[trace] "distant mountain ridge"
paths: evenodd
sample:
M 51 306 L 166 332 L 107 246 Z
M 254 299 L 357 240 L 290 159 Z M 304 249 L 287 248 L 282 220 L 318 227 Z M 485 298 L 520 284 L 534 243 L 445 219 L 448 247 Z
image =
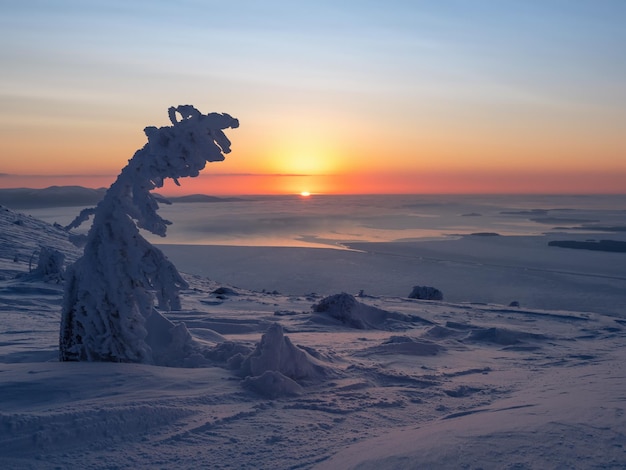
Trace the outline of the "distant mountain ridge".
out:
M 26 209 L 35 208 L 58 207 L 88 206 L 97 204 L 102 198 L 106 192 L 105 188 L 94 189 L 77 186 L 52 186 L 42 189 L 22 188 L 0 189 L 0 204 L 11 209 Z
M 163 196 L 159 194 L 155 194 L 158 200 L 165 200 L 174 203 L 195 203 L 218 202 L 227 202 L 242 201 L 245 200 L 241 198 L 231 197 L 224 198 L 218 197 L 201 194 L 185 195 L 187 196 L 169 197 Z
M 103 197 L 107 189 L 103 188 L 95 189 L 78 186 L 51 186 L 43 189 L 21 188 L 0 189 L 0 205 L 13 209 L 26 209 L 56 207 L 95 206 Z M 199 194 L 169 198 L 155 193 L 156 199 L 163 202 L 168 201 L 173 203 L 226 202 L 239 201 L 243 199 L 230 197 L 222 198 Z

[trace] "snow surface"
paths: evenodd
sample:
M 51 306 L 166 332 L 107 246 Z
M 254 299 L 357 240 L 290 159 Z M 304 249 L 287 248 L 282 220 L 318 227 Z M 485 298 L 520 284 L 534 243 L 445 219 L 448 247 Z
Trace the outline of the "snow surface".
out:
M 626 311 L 618 305 L 610 315 L 591 312 L 512 307 L 488 303 L 474 304 L 333 292 L 339 296 L 250 290 L 198 275 L 184 274 L 189 287 L 181 292 L 182 310 L 167 313 L 168 330 L 183 323 L 199 349 L 189 368 L 122 363 L 58 362 L 58 341 L 63 284 L 15 274 L 28 272 L 30 253 L 42 245 L 61 251 L 70 262 L 79 255 L 59 229 L 0 207 L 0 469 L 44 469 L 209 468 L 222 469 L 353 469 L 465 468 L 469 469 L 626 468 L 626 395 Z M 300 264 L 312 287 L 331 275 L 322 264 Z M 265 258 L 256 269 L 276 273 L 286 260 Z M 407 296 L 416 279 L 407 279 Z M 504 278 L 493 289 L 504 287 Z
M 358 293 L 362 289 L 366 295 L 408 296 L 416 284 L 436 287 L 443 292 L 444 300 L 452 302 L 510 304 L 517 301 L 523 308 L 588 311 L 624 317 L 626 301 L 626 254 L 595 252 L 584 250 L 568 250 L 547 246 L 552 236 L 536 236 L 465 237 L 459 240 L 407 242 L 354 243 L 349 246 L 355 250 L 307 249 L 288 247 L 256 247 L 157 245 L 182 272 L 200 275 L 250 289 L 304 294 L 314 292 L 330 295 L 342 292 Z

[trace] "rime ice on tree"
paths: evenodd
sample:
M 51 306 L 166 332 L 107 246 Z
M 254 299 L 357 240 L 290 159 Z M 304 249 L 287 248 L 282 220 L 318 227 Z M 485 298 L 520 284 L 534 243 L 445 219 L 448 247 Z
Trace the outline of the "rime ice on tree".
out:
M 154 291 L 160 308 L 167 310 L 180 309 L 179 290 L 187 286 L 175 267 L 162 253 L 141 236 L 139 227 L 164 237 L 169 223 L 157 214 L 158 204 L 150 191 L 163 185 L 165 178 L 172 178 L 178 185 L 178 177 L 197 176 L 207 162 L 222 161 L 225 153 L 230 153 L 230 142 L 221 129 L 238 127 L 238 120 L 227 114 L 211 113 L 204 115 L 190 104 L 168 109 L 172 126 L 144 128 L 149 142 L 133 156 L 94 211 L 94 221 L 88 234 L 83 256 L 67 270 L 60 336 L 60 360 L 65 361 L 95 361 L 164 363 L 160 354 L 172 345 L 162 343 L 179 343 L 188 333 L 173 325 L 154 309 Z M 90 216 L 90 212 L 82 212 L 75 226 Z

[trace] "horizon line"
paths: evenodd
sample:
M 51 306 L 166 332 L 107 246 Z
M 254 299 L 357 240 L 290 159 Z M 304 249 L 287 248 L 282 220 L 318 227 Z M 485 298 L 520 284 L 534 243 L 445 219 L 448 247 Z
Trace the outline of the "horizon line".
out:
M 622 192 L 553 192 L 531 191 L 501 192 L 434 192 L 351 192 L 347 193 L 321 192 L 311 192 L 309 196 L 410 196 L 481 196 L 563 196 L 578 197 L 582 196 L 586 197 L 591 196 L 626 196 L 626 191 Z M 261 196 L 300 196 L 299 192 L 252 193 L 223 194 L 217 193 L 196 192 L 183 195 L 184 196 L 200 195 L 218 197 L 233 197 L 242 196 L 247 197 L 252 196 L 256 197 Z M 92 187 L 77 185 L 52 185 L 44 188 L 20 187 L 0 188 L 0 191 L 21 190 L 41 191 L 53 188 L 79 188 L 89 190 L 108 190 L 108 187 Z M 182 195 L 174 195 L 168 196 L 167 191 L 163 194 L 159 192 L 160 187 L 150 191 L 168 197 L 179 197 Z

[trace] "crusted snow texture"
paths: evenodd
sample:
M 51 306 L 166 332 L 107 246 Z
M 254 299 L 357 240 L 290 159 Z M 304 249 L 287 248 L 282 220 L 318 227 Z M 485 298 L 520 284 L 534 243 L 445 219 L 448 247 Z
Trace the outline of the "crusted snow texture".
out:
M 65 361 L 101 361 L 159 363 L 163 361 L 152 353 L 155 347 L 161 351 L 167 351 L 167 345 L 148 344 L 147 320 L 154 312 L 154 291 L 160 308 L 166 310 L 180 309 L 179 290 L 188 286 L 174 266 L 162 253 L 141 236 L 139 227 L 164 237 L 169 223 L 157 214 L 158 203 L 150 191 L 163 185 L 166 178 L 194 177 L 205 167 L 206 162 L 221 161 L 230 150 L 230 143 L 221 129 L 238 127 L 238 121 L 227 114 L 210 113 L 204 116 L 192 106 L 184 105 L 169 110 L 172 126 L 145 128 L 148 143 L 134 155 L 93 212 L 94 220 L 89 232 L 82 257 L 67 270 L 60 336 L 60 360 Z M 187 337 L 182 330 L 163 337 L 178 341 Z M 92 212 L 85 211 L 80 214 L 74 227 L 89 216 Z M 176 113 L 183 117 L 179 122 L 176 118 Z
M 443 300 L 443 293 L 438 289 L 434 287 L 426 286 L 414 286 L 411 292 L 408 297 L 413 299 L 434 300 Z
M 329 370 L 326 366 L 306 352 L 293 344 L 288 337 L 284 335 L 283 329 L 277 322 L 270 326 L 253 352 L 244 359 L 240 369 L 242 375 L 249 377 L 260 377 L 269 371 L 273 373 L 259 380 L 253 381 L 247 380 L 248 385 L 254 384 L 255 391 L 267 396 L 276 396 L 282 393 L 275 388 L 287 387 L 283 391 L 287 394 L 292 394 L 297 388 L 293 387 L 290 381 L 301 382 L 317 382 L 328 376 Z M 264 384 L 271 389 L 265 390 L 259 390 Z M 279 374 L 291 380 L 281 380 L 278 374 Z
M 389 329 L 393 327 L 392 322 L 410 322 L 418 319 L 400 313 L 392 312 L 368 305 L 358 301 L 353 295 L 345 293 L 341 293 L 326 297 L 313 306 L 313 312 L 320 313 L 329 316 L 337 320 L 350 327 L 358 329 Z
M 433 356 L 438 354 L 445 349 L 442 345 L 431 341 L 427 341 L 407 336 L 392 336 L 380 345 L 371 347 L 363 351 L 362 354 L 368 354 L 395 355 L 399 354 L 413 356 Z

